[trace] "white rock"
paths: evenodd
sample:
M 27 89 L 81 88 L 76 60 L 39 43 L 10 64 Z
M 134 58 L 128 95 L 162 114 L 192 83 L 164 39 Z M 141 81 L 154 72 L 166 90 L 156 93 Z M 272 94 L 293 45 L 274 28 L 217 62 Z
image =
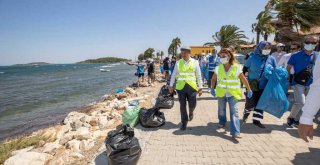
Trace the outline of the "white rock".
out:
M 32 146 L 22 149 L 14 151 L 11 152 L 11 154 L 12 156 L 17 155 L 17 154 L 26 152 L 31 151 L 34 147 L 35 146 Z
M 128 87 L 125 89 L 125 93 L 126 92 L 129 94 L 135 94 L 137 92 L 132 88 Z
M 85 151 L 90 149 L 95 146 L 93 145 L 95 144 L 93 140 L 91 139 L 87 139 L 89 140 L 83 140 L 80 142 L 80 146 L 79 146 L 81 151 Z
M 66 134 L 59 140 L 59 144 L 62 145 L 64 145 L 68 142 L 73 139 L 74 135 L 74 134 L 75 133 L 71 132 Z
M 43 152 L 45 153 L 52 154 L 50 155 L 54 154 L 54 151 L 58 148 L 62 146 L 57 142 L 50 142 L 52 143 L 48 143 L 44 145 L 44 147 Z
M 70 125 L 65 125 L 61 126 L 59 131 L 57 133 L 56 137 L 57 139 L 61 139 L 65 134 L 66 133 L 70 131 L 68 130 L 72 130 L 71 129 Z
M 74 119 L 74 120 L 70 122 L 70 125 L 72 129 L 72 131 L 75 131 L 81 127 L 82 127 L 83 124 L 84 123 L 79 120 L 81 119 Z
M 63 158 L 59 157 L 59 158 L 51 160 L 48 164 L 49 165 L 64 165 L 65 164 Z
M 70 141 L 66 144 L 66 148 L 71 150 L 75 152 L 80 152 L 80 141 L 79 141 L 75 139 L 74 139 Z
M 93 139 L 94 139 L 101 137 L 106 137 L 108 133 L 110 130 L 111 129 L 107 129 L 103 130 L 98 130 L 93 132 Z
M 84 158 L 84 156 L 82 154 L 75 152 L 68 155 L 71 157 L 77 159 Z
M 89 131 L 89 128 L 85 127 L 81 127 L 75 132 L 74 133 L 74 138 L 78 140 L 85 140 L 91 138 L 91 135 Z
M 108 117 L 103 115 L 100 115 L 98 119 L 98 125 L 100 129 L 102 129 L 108 126 L 109 126 L 108 123 Z
M 44 153 L 32 152 L 21 152 L 11 157 L 5 161 L 4 165 L 45 165 L 51 158 L 52 160 L 52 156 L 48 154 Z
M 83 116 L 87 115 L 86 114 L 73 111 L 71 112 L 70 112 L 66 118 L 65 118 L 63 123 L 65 124 L 65 125 L 70 123 L 76 120 L 76 119 L 80 120 Z

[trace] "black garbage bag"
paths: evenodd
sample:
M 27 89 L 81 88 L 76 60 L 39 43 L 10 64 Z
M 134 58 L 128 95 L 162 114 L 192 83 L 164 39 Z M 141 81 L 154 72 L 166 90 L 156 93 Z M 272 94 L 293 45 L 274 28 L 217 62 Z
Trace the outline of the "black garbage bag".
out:
M 140 112 L 139 116 L 140 120 L 140 124 L 144 127 L 151 128 L 156 127 L 160 127 L 165 124 L 165 118 L 164 113 L 159 111 L 159 108 L 152 108 L 150 109 L 141 109 Z
M 160 98 L 160 96 L 165 97 L 170 97 L 168 96 L 172 97 L 176 94 L 175 90 L 174 93 L 170 94 L 169 87 L 168 85 L 163 85 L 161 88 L 161 89 L 158 95 Z
M 172 96 L 168 96 L 164 97 L 162 96 L 158 96 L 158 99 L 157 97 L 155 107 L 163 109 L 171 109 L 174 105 L 174 97 Z
M 116 130 L 112 131 L 109 132 L 107 137 L 105 143 L 107 150 L 108 164 L 111 165 L 136 165 L 141 155 L 141 147 L 140 147 L 138 139 L 134 136 L 134 130 L 128 125 L 124 125 L 123 126 L 119 126 Z

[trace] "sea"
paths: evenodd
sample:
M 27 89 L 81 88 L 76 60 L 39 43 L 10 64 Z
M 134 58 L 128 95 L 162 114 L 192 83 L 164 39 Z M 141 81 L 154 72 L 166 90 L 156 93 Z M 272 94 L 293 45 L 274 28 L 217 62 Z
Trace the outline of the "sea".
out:
M 39 129 L 47 127 L 61 122 L 69 112 L 77 110 L 101 100 L 102 96 L 109 93 L 114 93 L 118 89 L 123 89 L 137 80 L 134 74 L 136 68 L 123 63 L 106 63 L 102 64 L 64 64 L 32 65 L 0 66 L 0 141 L 20 135 L 29 133 Z M 100 69 L 104 70 L 103 73 Z

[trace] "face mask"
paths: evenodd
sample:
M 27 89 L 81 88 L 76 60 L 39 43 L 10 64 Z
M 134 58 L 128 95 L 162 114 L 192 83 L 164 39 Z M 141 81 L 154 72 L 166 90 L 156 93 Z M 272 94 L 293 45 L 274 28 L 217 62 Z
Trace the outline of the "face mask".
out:
M 262 50 L 262 54 L 265 55 L 269 55 L 271 51 L 271 49 L 264 49 L 266 50 Z
M 226 57 L 224 58 L 220 58 L 220 62 L 223 64 L 227 64 L 229 61 L 230 60 Z
M 305 50 L 310 51 L 314 50 L 316 46 L 317 45 L 311 44 L 305 44 L 304 47 Z

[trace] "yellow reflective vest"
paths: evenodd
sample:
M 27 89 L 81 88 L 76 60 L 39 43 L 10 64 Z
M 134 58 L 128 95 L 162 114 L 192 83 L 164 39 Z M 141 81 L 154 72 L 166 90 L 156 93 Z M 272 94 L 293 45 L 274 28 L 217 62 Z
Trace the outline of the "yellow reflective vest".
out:
M 227 76 L 223 65 L 224 64 L 220 64 L 218 67 L 217 79 L 216 94 L 217 97 L 223 97 L 226 95 L 226 91 L 227 91 L 238 100 L 239 100 L 242 98 L 241 87 L 241 83 L 237 73 L 241 72 L 240 69 L 241 69 L 238 64 L 235 64 L 231 66 L 229 72 Z
M 183 58 L 179 60 L 177 68 L 179 69 L 179 77 L 177 78 L 176 87 L 177 90 L 182 90 L 184 87 L 186 83 L 190 85 L 193 89 L 198 90 L 197 81 L 196 83 L 195 64 L 194 59 L 190 58 L 190 60 L 187 66 L 185 66 Z

